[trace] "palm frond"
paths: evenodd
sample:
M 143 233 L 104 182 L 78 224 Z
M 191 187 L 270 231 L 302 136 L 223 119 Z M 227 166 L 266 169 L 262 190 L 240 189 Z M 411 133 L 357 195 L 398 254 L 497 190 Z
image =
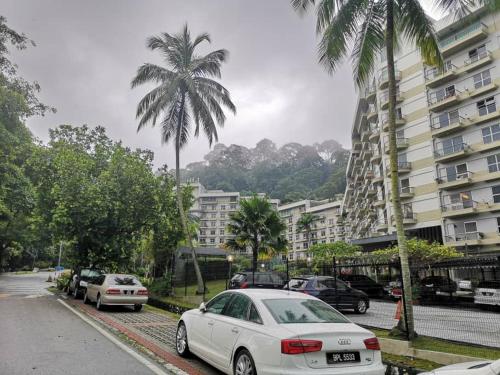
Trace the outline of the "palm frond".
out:
M 291 4 L 292 6 L 298 13 L 302 15 L 306 13 L 310 8 L 315 6 L 315 0 L 291 0 Z

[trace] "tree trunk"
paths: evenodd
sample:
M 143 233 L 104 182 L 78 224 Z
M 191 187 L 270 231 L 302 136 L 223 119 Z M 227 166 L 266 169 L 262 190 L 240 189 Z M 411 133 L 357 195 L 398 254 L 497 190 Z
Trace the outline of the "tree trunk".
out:
M 197 294 L 203 294 L 205 289 L 202 274 L 197 260 L 197 256 L 193 244 L 191 234 L 190 234 L 187 222 L 186 214 L 184 210 L 183 203 L 182 191 L 180 173 L 180 137 L 183 120 L 185 100 L 185 94 L 182 95 L 180 110 L 181 112 L 178 117 L 178 124 L 177 128 L 175 149 L 176 155 L 176 188 L 177 204 L 184 234 L 190 248 L 197 281 Z
M 393 10 L 394 4 L 393 0 L 388 0 L 387 6 L 386 45 L 389 100 L 388 118 L 389 122 L 389 141 L 392 203 L 401 263 L 401 270 L 404 287 L 404 309 L 407 319 L 406 325 L 408 330 L 407 334 L 409 339 L 413 339 L 415 335 L 412 302 L 412 290 L 408 256 L 408 252 L 403 222 L 403 215 L 400 197 L 398 167 L 398 158 L 396 134 L 396 85 L 394 55 L 394 17 Z M 401 316 L 405 316 L 404 312 Z

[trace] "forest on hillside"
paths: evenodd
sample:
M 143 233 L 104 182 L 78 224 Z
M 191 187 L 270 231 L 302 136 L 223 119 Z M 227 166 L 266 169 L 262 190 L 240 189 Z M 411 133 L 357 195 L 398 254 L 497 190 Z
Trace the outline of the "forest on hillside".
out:
M 237 191 L 243 194 L 250 194 L 254 192 L 265 192 L 272 198 L 277 198 L 286 203 L 302 199 L 323 199 L 334 198 L 335 194 L 343 193 L 345 188 L 345 174 L 349 153 L 336 140 L 328 140 L 310 145 L 303 145 L 299 143 L 288 143 L 278 148 L 276 144 L 268 139 L 261 139 L 253 149 L 234 144 L 227 146 L 221 143 L 215 145 L 211 151 L 204 156 L 204 160 L 188 164 L 182 171 L 183 181 L 198 180 L 208 189 L 219 189 L 227 191 Z

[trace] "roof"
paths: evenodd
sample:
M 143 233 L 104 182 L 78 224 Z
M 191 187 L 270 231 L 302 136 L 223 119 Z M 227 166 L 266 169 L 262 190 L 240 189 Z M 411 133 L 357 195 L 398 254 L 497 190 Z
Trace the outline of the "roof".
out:
M 284 290 L 278 289 L 260 289 L 256 288 L 254 289 L 236 289 L 225 291 L 232 293 L 241 293 L 246 295 L 252 297 L 259 299 L 285 298 L 298 299 L 296 298 L 309 299 L 315 299 L 315 298 L 306 294 L 298 292 L 290 291 L 283 289 Z
M 228 252 L 224 250 L 219 248 L 209 247 L 199 247 L 194 249 L 197 255 L 206 256 L 227 256 Z M 177 251 L 178 254 L 183 254 L 181 255 L 187 254 L 191 255 L 191 248 L 187 247 L 180 247 Z

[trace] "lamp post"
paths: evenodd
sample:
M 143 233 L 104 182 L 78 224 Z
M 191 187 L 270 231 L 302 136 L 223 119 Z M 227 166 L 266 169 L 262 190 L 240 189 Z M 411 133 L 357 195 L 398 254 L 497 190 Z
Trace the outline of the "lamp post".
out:
M 226 259 L 228 263 L 228 276 L 226 280 L 226 291 L 228 288 L 228 283 L 231 277 L 231 273 L 232 263 L 234 260 L 234 255 L 230 254 L 228 254 L 226 258 Z

